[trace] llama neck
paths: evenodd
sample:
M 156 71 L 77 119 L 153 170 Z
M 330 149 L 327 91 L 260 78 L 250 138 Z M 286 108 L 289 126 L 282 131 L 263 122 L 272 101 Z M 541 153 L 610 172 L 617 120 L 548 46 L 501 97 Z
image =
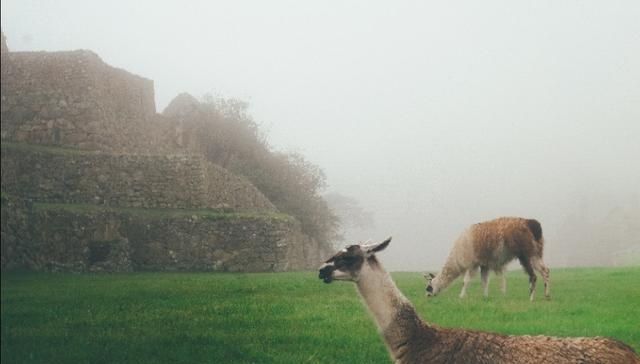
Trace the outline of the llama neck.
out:
M 374 258 L 363 265 L 357 285 L 358 291 L 372 314 L 385 340 L 387 347 L 393 358 L 398 358 L 403 350 L 406 350 L 406 345 L 416 335 L 416 331 L 429 329 L 417 315 L 412 305 L 396 286 L 391 277 Z
M 433 282 L 434 286 L 437 286 L 439 291 L 443 290 L 447 287 L 458 277 L 465 271 L 462 267 L 455 259 L 450 257 L 447 261 L 443 267 L 441 271 L 436 277 Z
M 449 286 L 452 282 L 469 268 L 470 263 L 473 259 L 471 245 L 472 243 L 471 232 L 466 230 L 456 241 L 453 248 L 440 272 L 433 281 L 432 284 L 440 291 Z

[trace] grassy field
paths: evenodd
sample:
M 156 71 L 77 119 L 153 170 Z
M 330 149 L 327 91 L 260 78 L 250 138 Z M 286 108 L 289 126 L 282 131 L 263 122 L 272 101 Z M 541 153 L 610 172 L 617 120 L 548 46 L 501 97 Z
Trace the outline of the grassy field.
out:
M 1 274 L 1 357 L 3 363 L 388 363 L 388 355 L 371 319 L 359 300 L 352 283 L 340 282 L 323 284 L 314 272 L 270 274 L 142 273 L 105 275 L 42 274 Z M 543 334 L 561 336 L 609 336 L 625 341 L 640 352 L 640 267 L 622 268 L 552 270 L 552 301 L 539 298 L 531 304 L 527 298 L 527 277 L 520 271 L 508 273 L 509 292 L 505 297 L 498 291 L 499 279 L 493 282 L 489 299 L 481 298 L 479 279 L 473 281 L 466 300 L 457 299 L 460 281 L 435 299 L 425 299 L 423 277 L 418 273 L 393 273 L 400 288 L 416 306 L 424 319 L 442 326 L 473 328 L 511 334 Z

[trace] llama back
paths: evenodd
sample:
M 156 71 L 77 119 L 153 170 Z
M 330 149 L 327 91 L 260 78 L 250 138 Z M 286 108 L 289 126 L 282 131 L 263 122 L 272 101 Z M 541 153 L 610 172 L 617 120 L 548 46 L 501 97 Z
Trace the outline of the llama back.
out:
M 543 364 L 580 363 L 616 364 L 618 363 L 639 364 L 640 360 L 634 350 L 629 346 L 617 340 L 601 337 L 562 338 L 545 336 L 508 336 L 503 345 L 508 356 L 504 363 L 539 363 Z M 536 353 L 544 353 L 543 356 Z
M 436 330 L 435 335 L 425 335 L 429 344 L 413 352 L 407 352 L 401 363 L 449 363 L 526 364 L 614 364 L 620 363 L 639 364 L 640 360 L 633 349 L 620 341 L 601 337 L 589 338 L 563 338 L 544 336 L 509 336 L 500 334 L 460 329 L 447 329 L 432 327 L 426 330 Z
M 542 230 L 540 223 L 536 220 L 513 217 L 504 217 L 473 225 L 472 228 L 474 247 L 478 260 L 482 262 L 492 262 L 500 264 L 505 263 L 516 257 L 521 257 L 542 256 L 543 243 Z
M 464 230 L 455 242 L 448 258 L 451 261 L 458 262 L 463 266 L 468 266 L 469 263 L 477 260 L 484 255 L 490 255 L 496 252 L 501 252 L 510 246 L 505 246 L 508 242 L 511 246 L 515 240 L 524 240 L 533 236 L 533 233 L 528 226 L 525 219 L 514 217 L 503 217 L 492 220 L 474 224 Z M 536 220 L 530 220 L 538 224 L 538 228 L 541 235 L 541 228 Z

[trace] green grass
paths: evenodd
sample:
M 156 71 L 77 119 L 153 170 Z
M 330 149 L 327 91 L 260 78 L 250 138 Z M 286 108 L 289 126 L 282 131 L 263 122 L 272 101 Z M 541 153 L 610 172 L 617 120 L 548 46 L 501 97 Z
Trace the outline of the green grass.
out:
M 373 323 L 351 283 L 337 282 L 327 285 L 318 280 L 315 272 L 261 274 L 165 273 L 145 273 L 98 275 L 3 273 L 1 291 L 1 354 L 3 363 L 342 363 L 388 363 L 388 355 Z M 608 336 L 623 340 L 640 351 L 640 267 L 624 268 L 552 270 L 552 300 L 538 299 L 530 304 L 527 295 L 527 277 L 521 272 L 508 273 L 509 287 L 507 296 L 502 296 L 495 279 L 488 299 L 482 299 L 478 279 L 472 283 L 466 300 L 457 299 L 460 281 L 434 299 L 424 298 L 424 280 L 419 273 L 393 273 L 400 288 L 416 306 L 422 317 L 441 326 L 473 328 L 511 334 L 542 334 L 562 336 Z

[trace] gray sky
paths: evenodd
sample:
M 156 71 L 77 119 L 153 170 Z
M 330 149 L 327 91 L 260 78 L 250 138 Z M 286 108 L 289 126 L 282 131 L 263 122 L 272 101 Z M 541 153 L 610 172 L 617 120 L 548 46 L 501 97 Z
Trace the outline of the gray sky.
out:
M 2 0 L 2 27 L 12 51 L 91 49 L 112 65 L 154 80 L 158 112 L 180 91 L 199 96 L 208 93 L 248 100 L 253 114 L 276 149 L 299 151 L 327 172 L 329 190 L 352 196 L 375 215 L 377 226 L 361 236 L 378 240 L 392 234 L 395 239 L 383 260 L 390 269 L 432 270 L 442 265 L 453 239 L 469 224 L 503 215 L 534 217 L 541 221 L 547 238 L 546 260 L 552 265 L 562 265 L 562 245 L 557 232 L 564 220 L 586 205 L 595 216 L 640 197 L 640 2 L 636 1 L 459 1 L 453 2 L 409 1 L 48 1 Z

